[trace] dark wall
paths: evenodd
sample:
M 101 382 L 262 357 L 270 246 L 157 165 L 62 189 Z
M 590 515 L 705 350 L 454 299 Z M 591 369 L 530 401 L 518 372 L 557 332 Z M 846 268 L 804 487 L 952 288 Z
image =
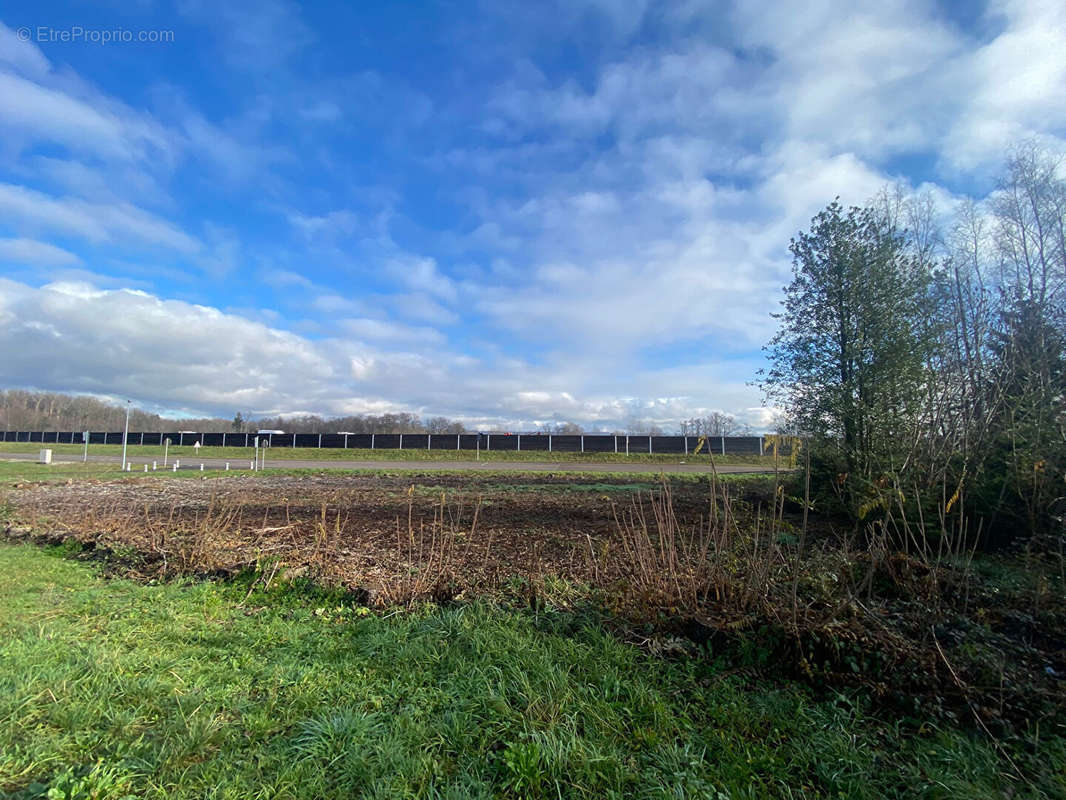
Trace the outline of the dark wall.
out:
M 199 440 L 204 447 L 253 447 L 256 437 L 273 448 L 294 446 L 303 448 L 394 449 L 403 449 L 468 450 L 562 452 L 691 454 L 713 454 L 748 455 L 771 454 L 773 437 L 745 436 L 735 437 L 706 437 L 701 447 L 700 437 L 591 434 L 522 434 L 392 434 L 286 433 L 282 434 L 140 432 L 129 432 L 128 444 L 159 446 L 169 437 L 172 446 L 190 446 Z M 82 432 L 22 431 L 2 431 L 0 442 L 82 443 Z M 90 444 L 122 444 L 123 432 L 90 432 Z M 780 455 L 789 455 L 788 443 L 782 445 Z

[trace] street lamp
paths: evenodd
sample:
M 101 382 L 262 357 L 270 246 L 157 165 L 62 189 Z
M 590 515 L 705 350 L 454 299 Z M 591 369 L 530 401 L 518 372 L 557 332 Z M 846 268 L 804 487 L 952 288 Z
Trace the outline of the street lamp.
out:
M 127 466 L 127 443 L 129 423 L 130 407 L 131 400 L 127 400 L 127 405 L 123 438 L 122 465 L 121 470 L 126 472 Z

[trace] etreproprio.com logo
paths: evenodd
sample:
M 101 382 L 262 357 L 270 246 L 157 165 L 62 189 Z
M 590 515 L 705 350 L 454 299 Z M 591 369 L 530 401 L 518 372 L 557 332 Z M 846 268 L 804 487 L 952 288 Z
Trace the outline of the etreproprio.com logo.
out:
M 78 43 L 101 44 L 150 43 L 170 43 L 174 41 L 174 30 L 135 30 L 123 28 L 91 28 L 75 25 L 67 27 L 37 26 L 22 26 L 16 29 L 16 36 L 19 41 L 41 43 Z

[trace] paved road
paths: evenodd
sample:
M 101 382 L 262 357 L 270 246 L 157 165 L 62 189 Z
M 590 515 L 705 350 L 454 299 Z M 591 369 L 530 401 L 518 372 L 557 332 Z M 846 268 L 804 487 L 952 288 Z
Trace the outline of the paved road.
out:
M 414 471 L 567 472 L 656 474 L 662 473 L 710 473 L 708 462 L 679 464 L 581 462 L 427 461 L 358 461 L 267 459 L 266 468 Z M 207 469 L 225 469 L 226 459 L 182 457 L 180 461 L 182 470 L 189 469 L 199 470 L 201 464 Z M 774 471 L 761 466 L 737 465 L 718 465 L 718 473 L 765 473 Z M 0 459 L 36 461 L 40 457 L 36 454 L 0 453 Z M 121 456 L 89 455 L 88 462 L 121 464 Z M 82 457 L 63 454 L 53 454 L 53 463 L 82 463 Z M 146 462 L 151 470 L 152 460 L 141 457 L 130 457 L 134 472 L 142 471 Z M 252 460 L 232 460 L 228 461 L 231 469 L 248 469 Z

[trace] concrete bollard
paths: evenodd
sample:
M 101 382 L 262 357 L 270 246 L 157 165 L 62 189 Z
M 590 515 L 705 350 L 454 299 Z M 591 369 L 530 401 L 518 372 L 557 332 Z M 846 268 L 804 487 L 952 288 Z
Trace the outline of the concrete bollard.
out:
M 204 470 L 204 465 L 202 462 L 200 465 L 200 472 L 203 472 Z
M 52 449 L 40 449 L 39 462 L 42 464 L 50 465 L 52 462 Z
M 147 463 L 145 463 L 144 466 L 144 472 L 146 473 L 149 471 Z
M 154 461 L 153 461 L 152 465 L 152 469 L 153 471 L 157 470 L 158 462 Z
M 174 465 L 175 469 L 178 469 L 180 466 L 180 461 L 179 459 L 175 459 Z
M 231 463 L 227 462 L 225 464 L 225 470 L 228 471 L 230 470 L 230 464 Z
M 176 461 L 173 465 L 173 471 L 176 473 L 178 469 L 178 465 Z

